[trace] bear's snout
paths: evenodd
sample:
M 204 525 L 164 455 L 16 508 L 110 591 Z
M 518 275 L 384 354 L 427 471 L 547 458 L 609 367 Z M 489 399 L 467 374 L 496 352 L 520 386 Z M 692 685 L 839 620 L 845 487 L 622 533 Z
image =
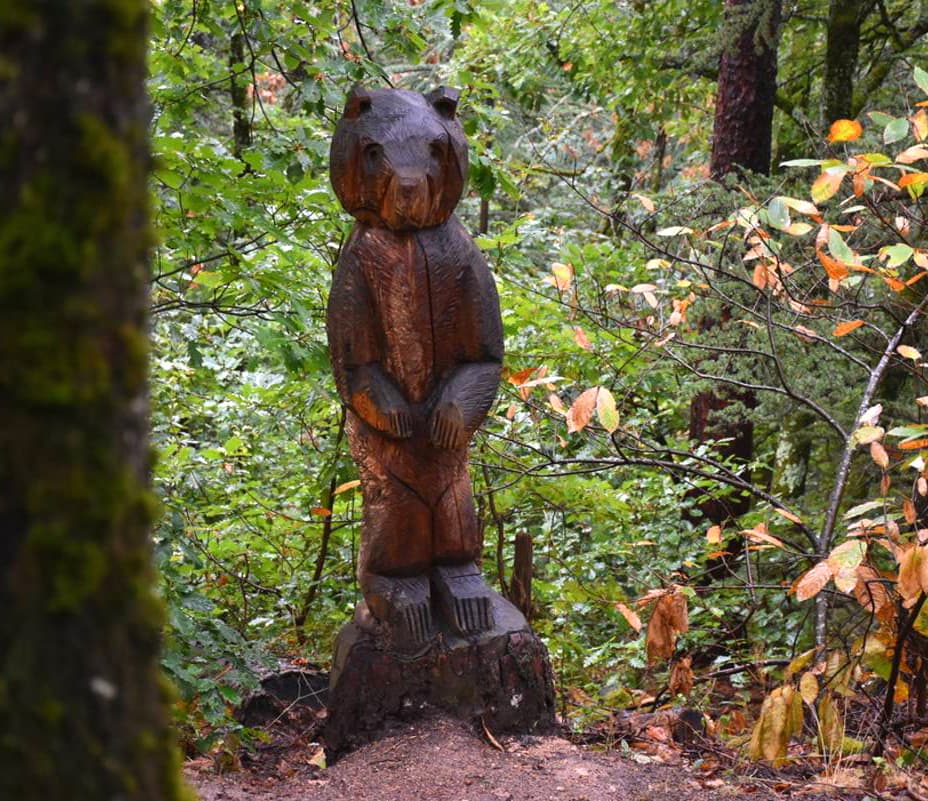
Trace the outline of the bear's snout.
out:
M 392 177 L 383 201 L 382 216 L 392 228 L 409 227 L 422 227 L 427 224 L 431 213 L 431 203 L 429 182 L 425 173 L 412 172 L 397 172 Z

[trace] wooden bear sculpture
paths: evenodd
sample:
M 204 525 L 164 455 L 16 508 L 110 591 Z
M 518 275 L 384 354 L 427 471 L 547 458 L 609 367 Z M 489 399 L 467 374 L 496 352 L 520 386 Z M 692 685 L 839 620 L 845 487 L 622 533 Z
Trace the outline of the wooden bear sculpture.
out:
M 489 411 L 497 393 L 503 354 L 502 328 L 496 286 L 481 254 L 453 212 L 463 192 L 467 175 L 467 142 L 456 116 L 458 91 L 443 86 L 426 95 L 404 90 L 368 90 L 357 87 L 351 92 L 331 145 L 331 179 L 342 206 L 358 220 L 339 259 L 328 306 L 327 328 L 336 386 L 348 410 L 348 439 L 360 471 L 364 510 L 358 573 L 365 600 L 356 618 L 363 627 L 383 623 L 398 648 L 416 648 L 429 641 L 433 630 L 432 599 L 448 626 L 459 635 L 475 634 L 493 627 L 492 593 L 475 564 L 483 546 L 468 471 L 467 444 Z

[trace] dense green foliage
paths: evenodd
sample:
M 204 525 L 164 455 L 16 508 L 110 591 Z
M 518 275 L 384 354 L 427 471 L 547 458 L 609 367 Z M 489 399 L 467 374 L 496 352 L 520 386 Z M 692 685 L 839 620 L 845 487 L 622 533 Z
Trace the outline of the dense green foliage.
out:
M 784 589 L 837 542 L 835 529 L 822 538 L 846 441 L 859 422 L 858 406 L 893 325 L 921 300 L 921 282 L 902 293 L 859 279 L 821 316 L 813 303 L 831 293 L 810 234 L 781 233 L 803 215 L 772 197 L 807 198 L 809 175 L 778 168 L 783 157 L 846 158 L 840 143 L 826 144 L 822 105 L 828 8 L 822 0 L 783 10 L 773 179 L 739 179 L 735 193 L 707 182 L 717 55 L 730 39 L 717 3 L 385 2 L 294 3 L 287 0 L 164 0 L 157 4 L 151 67 L 158 245 L 153 264 L 154 343 L 153 422 L 159 457 L 156 480 L 165 507 L 156 538 L 170 612 L 168 671 L 181 688 L 181 717 L 202 747 L 222 732 L 228 707 L 249 687 L 262 661 L 299 655 L 324 664 L 336 629 L 354 609 L 360 502 L 326 354 L 323 318 L 330 276 L 349 223 L 327 185 L 328 142 L 348 87 L 358 81 L 424 90 L 442 82 L 462 88 L 463 121 L 473 147 L 470 190 L 458 213 L 472 232 L 489 220 L 478 241 L 496 274 L 505 324 L 507 382 L 472 454 L 479 509 L 486 526 L 485 570 L 505 589 L 515 533 L 527 530 L 535 540 L 535 625 L 546 639 L 566 700 L 614 707 L 666 684 L 663 659 L 648 671 L 645 637 L 633 630 L 629 607 L 650 589 L 679 587 L 689 604 L 689 628 L 675 647 L 705 665 L 761 655 L 788 659 L 814 643 L 809 606 Z M 915 127 L 893 140 L 882 128 L 915 110 L 911 60 L 925 52 L 918 9 L 908 2 L 887 2 L 865 17 L 852 95 L 856 106 L 893 112 L 867 122 L 867 145 L 897 151 L 926 137 Z M 755 453 L 747 473 L 717 462 L 710 442 L 691 447 L 687 429 L 690 399 L 721 375 L 764 388 L 755 404 L 734 404 L 721 415 L 755 420 Z M 914 191 L 860 202 L 851 246 L 824 233 L 831 258 L 854 262 L 844 248 L 875 255 L 896 240 L 924 246 L 924 210 Z M 723 549 L 699 518 L 697 497 L 750 491 L 754 505 L 736 529 L 754 531 L 731 556 L 722 574 L 705 570 Z M 742 259 L 759 227 L 781 239 L 776 254 L 796 266 L 804 310 L 751 273 L 769 254 Z M 923 368 L 902 369 L 903 358 L 871 397 L 897 425 L 916 421 L 912 402 Z M 839 510 L 879 495 L 880 472 L 859 458 L 851 466 Z M 865 315 L 870 335 L 831 340 L 835 324 Z M 600 414 L 578 426 L 576 400 L 593 387 Z M 835 203 L 816 211 L 816 222 L 847 222 Z M 882 257 L 897 281 L 916 267 Z M 908 219 L 906 232 L 881 225 L 886 214 Z M 842 626 L 862 613 L 839 601 Z M 801 524 L 771 512 L 775 505 L 801 517 Z M 810 337 L 843 345 L 811 348 Z

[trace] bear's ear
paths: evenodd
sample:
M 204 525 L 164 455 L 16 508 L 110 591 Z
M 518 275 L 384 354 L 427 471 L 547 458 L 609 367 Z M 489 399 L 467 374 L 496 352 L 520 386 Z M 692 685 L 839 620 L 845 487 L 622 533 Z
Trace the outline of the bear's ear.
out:
M 455 118 L 458 101 L 460 96 L 460 92 L 452 87 L 440 86 L 426 95 L 428 101 L 443 118 L 450 120 Z
M 343 118 L 350 119 L 354 119 L 370 109 L 372 102 L 371 96 L 365 88 L 359 84 L 355 84 L 352 88 L 347 98 Z

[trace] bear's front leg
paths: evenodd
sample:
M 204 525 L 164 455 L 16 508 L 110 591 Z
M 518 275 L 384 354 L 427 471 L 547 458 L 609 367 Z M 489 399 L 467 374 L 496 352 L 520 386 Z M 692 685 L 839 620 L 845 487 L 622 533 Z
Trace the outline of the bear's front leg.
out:
M 350 395 L 348 402 L 353 411 L 372 428 L 393 438 L 406 439 L 413 434 L 413 416 L 409 404 L 390 376 L 385 371 L 379 363 L 373 362 L 349 370 L 349 381 Z
M 501 368 L 498 362 L 482 362 L 459 365 L 450 373 L 437 390 L 429 425 L 430 439 L 434 445 L 448 450 L 465 447 L 486 416 L 496 396 Z

